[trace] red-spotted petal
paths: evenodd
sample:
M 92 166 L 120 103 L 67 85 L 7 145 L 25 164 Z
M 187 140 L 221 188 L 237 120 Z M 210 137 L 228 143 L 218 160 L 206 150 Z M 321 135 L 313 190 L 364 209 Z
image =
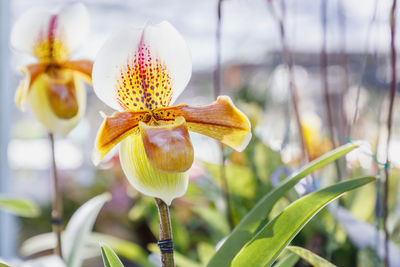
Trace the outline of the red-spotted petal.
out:
M 63 61 L 67 59 L 70 53 L 77 49 L 87 35 L 89 27 L 89 20 L 87 11 L 83 5 L 78 3 L 73 5 L 67 6 L 63 8 L 58 12 L 53 12 L 43 8 L 35 8 L 28 11 L 21 16 L 14 25 L 11 34 L 11 44 L 15 49 L 32 54 L 42 61 Z
M 93 69 L 93 84 L 95 92 L 102 101 L 113 108 L 119 110 L 128 110 L 153 109 L 158 107 L 167 106 L 174 101 L 183 90 L 190 79 L 192 66 L 190 54 L 187 46 L 181 35 L 177 32 L 175 28 L 166 21 L 156 25 L 149 24 L 143 29 L 127 29 L 118 33 L 105 44 L 96 58 Z

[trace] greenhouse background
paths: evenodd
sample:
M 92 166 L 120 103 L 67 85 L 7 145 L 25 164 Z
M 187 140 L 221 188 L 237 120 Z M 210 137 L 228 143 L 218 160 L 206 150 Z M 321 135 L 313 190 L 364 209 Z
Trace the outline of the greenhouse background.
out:
M 361 0 L 243 0 L 165 1 L 81 0 L 89 12 L 90 28 L 88 37 L 72 58 L 95 60 L 98 52 L 109 37 L 128 27 L 143 27 L 148 23 L 170 22 L 184 38 L 190 50 L 193 66 L 191 81 L 175 103 L 205 105 L 214 101 L 218 88 L 222 95 L 229 95 L 235 104 L 250 120 L 253 136 L 247 148 L 240 153 L 226 147 L 222 149 L 216 140 L 196 134 L 191 135 L 195 161 L 189 172 L 188 192 L 170 205 L 175 250 L 182 259 L 176 259 L 177 266 L 201 266 L 208 262 L 219 244 L 264 195 L 276 188 L 285 177 L 289 177 L 307 163 L 340 146 L 355 142 L 361 146 L 325 167 L 308 175 L 275 204 L 268 216 L 271 220 L 294 201 L 307 194 L 354 177 L 376 176 L 378 180 L 348 193 L 316 215 L 293 240 L 291 244 L 305 248 L 339 266 L 385 266 L 384 209 L 388 210 L 387 223 L 390 239 L 388 260 L 391 266 L 400 266 L 400 135 L 399 98 L 397 92 L 394 100 L 391 139 L 387 149 L 387 124 L 392 76 L 392 61 L 390 15 L 393 1 Z M 48 248 L 40 252 L 40 246 L 24 243 L 36 235 L 51 232 L 50 218 L 52 193 L 51 176 L 51 150 L 46 130 L 30 111 L 22 112 L 14 105 L 14 94 L 23 75 L 17 68 L 34 62 L 35 58 L 14 50 L 10 47 L 10 33 L 13 25 L 29 8 L 40 7 L 53 10 L 79 1 L 34 0 L 0 0 L 0 196 L 14 196 L 28 199 L 40 206 L 41 214 L 34 218 L 18 217 L 0 209 L 0 259 L 19 262 L 51 254 Z M 97 168 L 91 158 L 97 131 L 103 119 L 99 112 L 111 115 L 114 111 L 99 100 L 91 86 L 86 85 L 87 100 L 85 116 L 66 138 L 56 135 L 55 154 L 64 201 L 64 226 L 79 207 L 91 198 L 108 191 L 112 197 L 97 216 L 94 232 L 132 242 L 140 247 L 145 259 L 135 260 L 117 252 L 125 266 L 150 266 L 158 236 L 159 225 L 156 206 L 151 198 L 141 194 L 126 180 L 119 161 L 118 150 L 114 149 Z M 102 266 L 100 249 L 89 248 L 83 266 Z M 385 170 L 389 173 L 388 199 L 385 200 Z M 399 49 L 399 26 L 395 32 L 395 49 Z M 304 259 L 290 266 L 311 266 Z M 226 176 L 224 182 L 221 173 L 221 165 Z M 287 250 L 278 260 L 290 254 Z M 397 11 L 395 21 L 400 18 Z

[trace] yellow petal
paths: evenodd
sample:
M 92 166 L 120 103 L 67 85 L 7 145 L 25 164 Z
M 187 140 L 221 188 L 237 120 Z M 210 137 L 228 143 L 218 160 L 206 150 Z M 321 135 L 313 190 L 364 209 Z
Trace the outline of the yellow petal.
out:
M 50 69 L 47 73 L 48 81 L 47 94 L 48 100 L 53 111 L 56 116 L 62 119 L 69 119 L 73 117 L 77 114 L 79 110 L 78 101 L 75 88 L 74 76 L 72 71 L 66 70 L 62 70 L 58 69 Z
M 73 70 L 80 74 L 83 79 L 89 84 L 92 84 L 92 80 L 91 78 L 93 66 L 93 62 L 90 60 L 77 60 L 75 61 L 68 61 L 61 63 L 60 64 L 61 67 Z
M 26 100 L 28 97 L 29 91 L 32 85 L 39 76 L 45 72 L 48 66 L 48 64 L 44 63 L 36 63 L 38 64 L 33 64 L 26 66 L 20 67 L 19 69 L 24 73 L 25 77 L 20 83 L 17 89 L 15 96 L 15 102 L 18 108 L 23 111 L 25 110 L 25 104 Z
M 42 124 L 51 132 L 59 134 L 64 136 L 68 134 L 78 123 L 82 117 L 85 111 L 86 107 L 86 94 L 84 86 L 80 80 L 72 72 L 72 80 L 76 92 L 76 96 L 78 108 L 76 115 L 68 119 L 63 119 L 57 116 L 54 111 L 49 100 L 48 93 L 48 89 L 50 85 L 50 81 L 51 79 L 47 73 L 46 73 L 39 76 L 33 84 L 29 94 L 29 98 L 28 98 L 31 108 L 35 115 Z
M 187 171 L 192 166 L 194 158 L 194 154 L 192 145 L 190 141 L 189 133 L 183 117 L 178 117 L 173 124 L 169 124 L 153 126 L 149 126 L 144 123 L 139 123 L 145 151 L 148 158 L 154 168 L 162 172 L 174 173 Z
M 162 199 L 166 204 L 170 205 L 173 199 L 184 195 L 187 189 L 188 183 L 188 176 L 187 172 L 177 173 L 167 173 L 156 170 L 149 161 L 146 154 L 141 135 L 139 134 L 135 134 L 127 137 L 121 142 L 120 151 L 120 161 L 125 174 L 132 185 L 139 191 L 145 195 Z
M 139 121 L 149 122 L 151 118 L 151 115 L 149 111 L 128 111 L 124 112 L 118 112 L 114 113 L 112 117 L 105 117 L 103 122 L 98 131 L 95 143 L 95 147 L 92 158 L 93 162 L 95 165 L 99 164 L 103 157 L 115 146 L 121 141 L 128 136 L 138 131 L 138 127 Z
M 205 106 L 193 107 L 186 105 L 180 105 L 157 109 L 153 111 L 154 118 L 158 120 L 174 120 L 176 117 L 181 116 L 185 118 L 189 130 L 211 137 L 241 152 L 248 144 L 251 138 L 251 126 L 249 121 L 243 113 L 234 106 L 231 99 L 227 96 L 220 96 L 213 104 Z

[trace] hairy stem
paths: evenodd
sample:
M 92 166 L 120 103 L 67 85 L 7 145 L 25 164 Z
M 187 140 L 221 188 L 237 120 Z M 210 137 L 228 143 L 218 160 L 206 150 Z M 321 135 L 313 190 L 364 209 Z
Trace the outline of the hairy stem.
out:
M 56 235 L 56 246 L 53 252 L 58 255 L 62 258 L 62 244 L 61 239 L 62 225 L 63 207 L 62 194 L 60 188 L 57 169 L 55 158 L 54 135 L 51 133 L 48 134 L 51 148 L 51 166 L 54 190 L 53 194 L 52 211 L 51 215 L 52 227 L 53 231 Z
M 161 255 L 161 259 L 162 267 L 172 267 L 176 265 L 174 265 L 173 246 L 173 241 L 170 217 L 169 213 L 169 209 L 168 205 L 159 198 L 154 198 L 157 206 L 160 219 L 160 229 L 159 244 Z

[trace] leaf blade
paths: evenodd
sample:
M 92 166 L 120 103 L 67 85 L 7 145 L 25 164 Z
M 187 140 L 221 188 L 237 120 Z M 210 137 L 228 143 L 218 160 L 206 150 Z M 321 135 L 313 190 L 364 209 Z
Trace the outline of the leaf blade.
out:
M 4 210 L 13 214 L 23 217 L 30 217 L 28 218 L 36 217 L 40 215 L 40 208 L 35 203 L 30 200 L 24 198 L 20 198 L 1 196 L 0 194 L 0 209 Z
M 324 207 L 331 202 L 339 197 L 346 192 L 376 180 L 376 177 L 363 177 L 342 182 L 325 188 L 305 196 L 294 202 L 283 211 L 260 230 L 238 254 L 232 262 L 232 266 L 243 266 L 243 264 L 254 266 L 271 266 L 281 252 L 313 216 L 319 212 Z
M 336 265 L 335 265 L 311 251 L 301 247 L 295 246 L 288 246 L 287 249 L 289 250 L 300 257 L 304 260 L 311 264 L 314 267 L 336 267 Z
M 105 267 L 124 267 L 124 266 L 116 254 L 112 249 L 112 248 L 107 245 L 104 243 L 102 244 L 101 245 L 101 250 L 103 262 Z
M 98 214 L 105 203 L 111 199 L 111 195 L 108 193 L 104 193 L 91 199 L 85 203 L 74 213 L 69 222 L 64 232 L 63 239 L 63 255 L 65 255 L 65 260 L 67 264 L 67 267 L 77 267 L 81 266 L 82 258 L 83 248 L 90 234 Z
M 208 263 L 206 267 L 213 267 L 228 266 L 237 253 L 250 238 L 262 221 L 266 219 L 273 206 L 280 198 L 303 178 L 314 171 L 339 158 L 358 147 L 356 144 L 346 144 L 335 149 L 328 153 L 327 153 L 306 165 L 296 173 L 288 178 L 279 186 L 263 197 L 241 221 L 230 234 Z

